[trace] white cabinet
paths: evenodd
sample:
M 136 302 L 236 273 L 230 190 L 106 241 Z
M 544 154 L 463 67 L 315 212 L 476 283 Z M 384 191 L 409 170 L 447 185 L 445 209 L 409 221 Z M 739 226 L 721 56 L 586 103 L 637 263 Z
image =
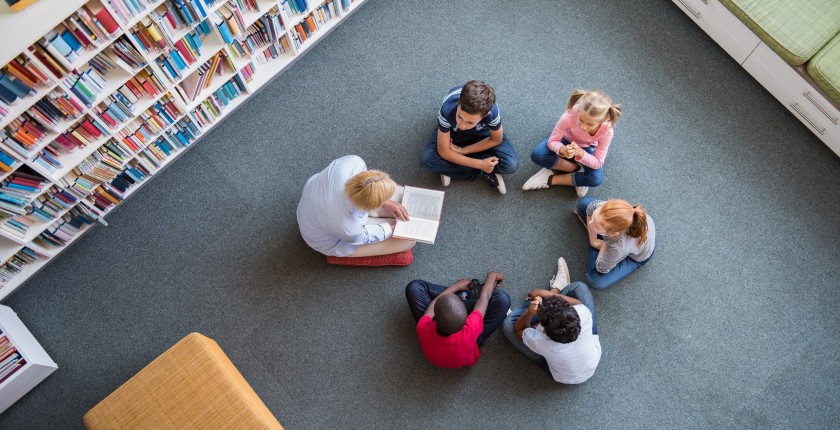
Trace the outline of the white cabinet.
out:
M 838 155 L 840 155 L 840 111 L 809 82 L 804 73 L 790 66 L 765 44 L 761 43 L 743 64 L 744 68 L 792 113 Z
M 20 320 L 14 311 L 8 307 L 0 305 L 0 337 L 6 336 L 27 363 L 0 384 L 0 414 L 57 369 L 57 366 Z
M 751 30 L 717 0 L 673 0 L 674 3 L 690 17 L 756 79 L 763 86 L 832 150 L 840 156 L 840 110 L 812 81 L 803 68 L 794 68 L 787 63 L 758 38 Z
M 698 26 L 702 29 L 725 50 L 740 64 L 744 62 L 755 47 L 759 44 L 760 40 L 755 34 L 726 8 L 716 0 L 674 0 L 672 1 L 696 22 Z

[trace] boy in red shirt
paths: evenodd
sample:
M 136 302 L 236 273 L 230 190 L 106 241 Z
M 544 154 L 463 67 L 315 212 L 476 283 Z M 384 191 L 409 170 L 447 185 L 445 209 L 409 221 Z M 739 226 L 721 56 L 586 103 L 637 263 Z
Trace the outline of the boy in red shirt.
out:
M 505 291 L 496 288 L 504 281 L 504 275 L 498 272 L 489 272 L 483 286 L 476 280 L 460 279 L 448 287 L 433 284 L 423 280 L 416 280 L 409 283 L 406 288 L 406 295 L 413 317 L 417 322 L 416 331 L 424 356 L 435 366 L 447 368 L 456 368 L 473 366 L 478 361 L 480 354 L 479 348 L 490 335 L 502 324 L 510 307 L 510 297 Z

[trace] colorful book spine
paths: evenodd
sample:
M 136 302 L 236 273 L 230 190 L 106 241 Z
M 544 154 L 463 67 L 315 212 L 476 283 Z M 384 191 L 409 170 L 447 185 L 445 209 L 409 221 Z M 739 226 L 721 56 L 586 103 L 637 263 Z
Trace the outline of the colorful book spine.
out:
M 38 252 L 28 247 L 24 247 L 8 260 L 0 266 L 0 284 L 7 284 L 13 279 L 27 266 L 39 261 L 48 260 L 48 256 Z M 16 368 L 12 370 L 6 370 L 6 373 L 0 373 L 0 382 L 6 379 L 23 365 L 26 361 L 21 357 L 12 365 Z M 3 223 L 0 227 L 4 226 L 8 223 Z

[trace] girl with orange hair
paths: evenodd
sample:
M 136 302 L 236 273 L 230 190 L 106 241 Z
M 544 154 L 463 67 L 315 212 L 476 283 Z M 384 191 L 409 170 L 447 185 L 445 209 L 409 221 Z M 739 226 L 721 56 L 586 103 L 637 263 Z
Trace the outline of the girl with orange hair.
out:
M 654 253 L 655 245 L 655 229 L 653 221 L 641 204 L 632 205 L 624 200 L 615 199 L 603 201 L 588 197 L 582 197 L 576 204 L 574 212 L 584 224 L 589 234 L 589 264 L 587 278 L 589 284 L 592 288 L 603 289 L 622 279 L 648 262 Z

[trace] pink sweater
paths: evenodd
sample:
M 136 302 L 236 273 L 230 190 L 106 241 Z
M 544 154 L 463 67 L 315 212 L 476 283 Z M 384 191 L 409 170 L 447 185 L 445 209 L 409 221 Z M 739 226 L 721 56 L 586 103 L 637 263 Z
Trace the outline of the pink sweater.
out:
M 579 121 L 578 106 L 574 106 L 569 110 L 564 112 L 554 128 L 549 138 L 547 146 L 552 151 L 559 154 L 560 148 L 566 146 L 561 143 L 561 139 L 564 137 L 571 142 L 575 142 L 582 148 L 593 146 L 596 147 L 594 154 L 587 153 L 582 157 L 575 159 L 581 164 L 592 169 L 599 169 L 603 166 L 613 135 L 613 131 L 611 123 L 607 120 L 603 121 L 596 134 L 592 136 L 587 132 L 580 128 Z

